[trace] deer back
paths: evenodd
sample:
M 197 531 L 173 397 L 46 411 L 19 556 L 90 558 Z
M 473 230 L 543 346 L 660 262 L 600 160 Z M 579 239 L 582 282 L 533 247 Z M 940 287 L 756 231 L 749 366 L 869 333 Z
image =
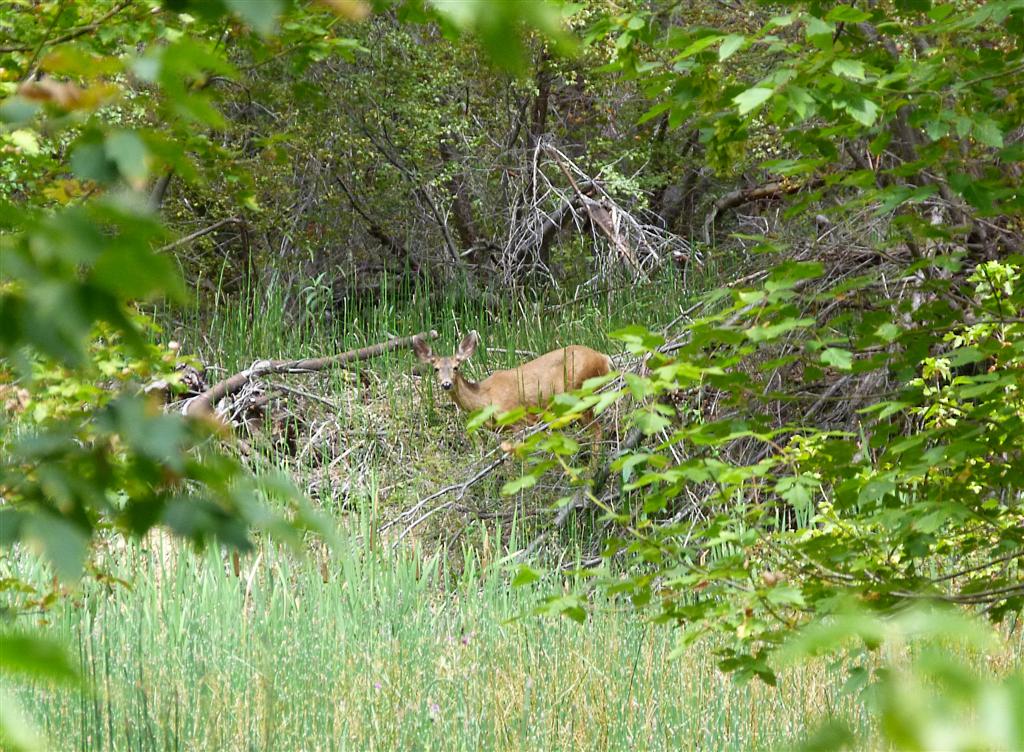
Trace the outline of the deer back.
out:
M 487 401 L 504 412 L 518 407 L 533 407 L 545 404 L 556 394 L 579 389 L 587 379 L 606 374 L 610 371 L 610 359 L 606 355 L 584 346 L 573 345 L 550 352 L 515 368 L 495 372 L 479 384 L 479 389 L 486 394 Z

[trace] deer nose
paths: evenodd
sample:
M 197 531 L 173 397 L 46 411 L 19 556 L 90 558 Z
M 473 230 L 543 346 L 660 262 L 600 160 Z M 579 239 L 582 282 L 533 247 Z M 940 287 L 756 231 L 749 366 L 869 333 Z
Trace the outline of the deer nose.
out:
M 445 380 L 440 383 L 441 387 L 446 390 L 450 390 L 452 387 L 452 382 L 448 380 Z

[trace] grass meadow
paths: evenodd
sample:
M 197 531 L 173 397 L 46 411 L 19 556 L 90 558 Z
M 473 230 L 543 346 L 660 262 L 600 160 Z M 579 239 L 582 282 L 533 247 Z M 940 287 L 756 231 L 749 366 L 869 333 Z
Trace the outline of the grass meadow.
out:
M 786 674 L 776 689 L 755 682 L 741 687 L 716 670 L 711 655 L 700 647 L 672 660 L 673 631 L 640 620 L 627 606 L 599 602 L 587 623 L 529 616 L 530 609 L 552 584 L 512 589 L 502 566 L 483 566 L 473 554 L 465 551 L 459 575 L 445 571 L 444 556 L 374 551 L 354 543 L 324 561 L 267 544 L 245 559 L 236 577 L 230 558 L 213 549 L 198 555 L 158 538 L 102 554 L 98 564 L 131 585 L 92 582 L 47 615 L 47 630 L 71 646 L 85 670 L 88 690 L 28 690 L 22 700 L 58 750 L 481 750 L 679 749 L 740 750 L 786 748 L 819 720 L 838 713 L 859 724 L 856 704 L 841 692 L 842 676 L 824 663 Z
M 23 687 L 17 697 L 57 750 L 760 750 L 794 748 L 822 721 L 842 717 L 869 740 L 873 734 L 858 698 L 843 691 L 843 669 L 824 660 L 782 673 L 777 688 L 754 682 L 740 686 L 718 671 L 710 647 L 699 644 L 670 659 L 676 644 L 672 627 L 654 625 L 624 602 L 596 601 L 586 623 L 530 615 L 541 598 L 567 585 L 553 578 L 522 588 L 510 587 L 509 552 L 521 551 L 549 516 L 555 490 L 538 486 L 528 495 L 502 499 L 497 489 L 517 468 L 502 468 L 403 538 L 383 530 L 426 495 L 463 478 L 496 450 L 493 434 L 466 435 L 463 418 L 415 372 L 412 353 L 395 352 L 346 372 L 285 378 L 287 410 L 246 435 L 246 459 L 256 472 L 284 471 L 340 526 L 342 543 L 330 551 L 316 544 L 301 552 L 261 539 L 240 561 L 215 547 L 198 553 L 160 534 L 130 544 L 111 539 L 97 551 L 89 576 L 44 611 L 21 616 L 67 644 L 87 677 L 83 688 Z M 432 327 L 442 333 L 435 349 L 453 348 L 459 333 L 479 329 L 484 343 L 470 371 L 476 378 L 566 342 L 611 348 L 605 333 L 627 323 L 661 326 L 684 312 L 696 297 L 692 286 L 668 278 L 639 291 L 627 289 L 566 304 L 538 303 L 494 313 L 462 297 L 381 299 L 327 316 L 324 291 L 312 286 L 290 302 L 273 289 L 204 311 L 165 312 L 164 336 L 226 375 L 262 358 L 322 356 Z M 0 563 L 0 576 L 16 575 L 45 589 L 52 574 L 25 552 Z M 569 560 L 583 554 L 585 532 L 568 527 L 560 543 Z M 1020 665 L 1019 645 L 998 658 L 999 663 Z

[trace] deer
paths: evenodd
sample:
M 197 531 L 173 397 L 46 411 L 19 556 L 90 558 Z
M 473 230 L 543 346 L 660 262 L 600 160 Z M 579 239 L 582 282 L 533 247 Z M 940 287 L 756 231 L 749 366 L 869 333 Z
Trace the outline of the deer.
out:
M 498 414 L 518 408 L 544 407 L 556 394 L 579 389 L 587 379 L 606 375 L 611 369 L 611 359 L 605 354 L 581 345 L 571 345 L 554 350 L 511 369 L 496 371 L 480 382 L 469 381 L 459 373 L 459 367 L 475 353 L 480 340 L 479 334 L 474 330 L 465 335 L 452 357 L 436 356 L 425 341 L 415 337 L 412 348 L 420 361 L 433 367 L 437 383 L 463 412 L 472 412 L 492 405 Z M 538 416 L 528 414 L 513 427 L 536 423 Z M 593 418 L 589 411 L 580 416 L 589 424 Z M 595 443 L 600 435 L 600 427 L 595 424 Z

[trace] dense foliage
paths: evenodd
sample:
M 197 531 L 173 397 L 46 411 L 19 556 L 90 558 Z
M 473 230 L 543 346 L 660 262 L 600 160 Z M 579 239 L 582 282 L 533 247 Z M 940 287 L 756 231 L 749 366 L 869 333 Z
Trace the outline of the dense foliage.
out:
M 1019 105 L 1024 11 L 1018 3 L 877 5 L 869 9 L 792 4 L 790 13 L 717 29 L 663 32 L 656 19 L 639 13 L 620 26 L 611 21 L 594 33 L 616 34 L 617 66 L 644 81 L 659 100 L 647 114 L 696 131 L 710 162 L 722 171 L 749 153 L 760 153 L 763 181 L 800 194 L 791 216 L 812 205 L 821 211 L 818 240 L 793 244 L 785 237 L 758 236 L 756 252 L 791 257 L 753 285 L 732 285 L 717 292 L 679 338 L 631 328 L 617 334 L 647 365 L 643 374 L 626 374 L 620 389 L 559 401 L 551 414 L 564 416 L 630 399 L 635 448 L 614 459 L 620 487 L 590 500 L 620 532 L 605 542 L 608 567 L 587 572 L 611 592 L 627 594 L 637 605 L 657 602 L 661 620 L 680 624 L 680 648 L 713 633 L 723 669 L 774 683 L 773 654 L 810 621 L 832 625 L 796 643 L 811 651 L 852 647 L 851 635 L 870 651 L 883 641 L 882 615 L 898 614 L 919 603 L 964 604 L 998 622 L 1024 607 L 1021 422 L 1021 223 L 1020 164 L 1024 126 Z M 519 448 L 537 461 L 534 474 L 510 487 L 515 491 L 558 466 L 579 477 L 565 461 L 577 448 L 562 437 L 540 434 Z M 893 741 L 902 748 L 931 748 L 927 722 L 883 691 Z M 1004 744 L 1021 730 L 1007 719 L 948 744 Z M 585 601 L 559 596 L 545 608 L 582 617 Z M 850 676 L 858 685 L 874 677 L 866 664 L 854 661 Z M 870 227 L 871 237 L 847 231 L 854 222 Z M 893 680 L 885 668 L 878 676 L 883 690 Z M 1005 699 L 1020 711 L 1013 684 Z M 827 240 L 834 231 L 855 248 Z M 522 582 L 537 575 L 524 567 Z
M 284 276 L 308 311 L 395 285 L 411 296 L 457 284 L 500 307 L 523 295 L 645 281 L 660 264 L 692 276 L 739 255 L 744 273 L 658 333 L 633 326 L 616 335 L 644 367 L 553 403 L 551 430 L 530 435 L 516 451 L 534 461 L 532 473 L 506 486 L 509 494 L 531 488 L 544 473 L 562 472 L 586 494 L 602 535 L 604 566 L 585 568 L 586 579 L 680 627 L 680 650 L 709 635 L 723 670 L 773 683 L 780 659 L 825 650 L 852 648 L 850 687 L 870 687 L 886 735 L 901 748 L 928 748 L 937 719 L 902 701 L 899 675 L 864 656 L 884 642 L 921 633 L 947 641 L 975 631 L 952 612 L 922 617 L 918 604 L 956 604 L 1000 623 L 1023 607 L 1022 305 L 1024 5 L 1017 0 L 986 2 L 785 3 L 782 9 L 749 3 L 687 9 L 675 3 L 417 2 L 67 2 L 5 3 L 0 50 L 0 366 L 0 545 L 39 549 L 66 583 L 79 576 L 96 532 L 111 529 L 137 536 L 160 524 L 200 544 L 212 539 L 244 548 L 254 527 L 295 541 L 307 529 L 330 530 L 285 479 L 253 476 L 218 446 L 216 423 L 165 414 L 157 399 L 179 382 L 186 361 L 151 321 L 152 301 L 181 302 L 189 285 L 221 294 Z M 610 466 L 614 482 L 593 479 L 574 461 L 580 445 L 562 430 L 573 415 L 626 404 L 631 431 Z M 953 662 L 928 654 L 916 676 L 972 711 L 986 697 L 1020 709 L 1020 681 L 965 681 Z M 13 630 L 3 636 L 0 670 L 72 681 L 75 673 L 57 648 Z M 965 726 L 961 743 L 1011 747 L 1021 740 L 1020 710 L 988 726 Z M 731 209 L 788 196 L 787 223 L 731 225 Z M 0 581 L 22 608 L 43 605 L 60 594 Z M 586 618 L 587 595 L 552 596 L 542 610 Z M 29 745 L 15 719 L 0 717 L 10 745 Z M 824 728 L 817 748 L 847 743 L 849 731 Z M 538 580 L 541 567 L 522 566 L 517 583 Z

